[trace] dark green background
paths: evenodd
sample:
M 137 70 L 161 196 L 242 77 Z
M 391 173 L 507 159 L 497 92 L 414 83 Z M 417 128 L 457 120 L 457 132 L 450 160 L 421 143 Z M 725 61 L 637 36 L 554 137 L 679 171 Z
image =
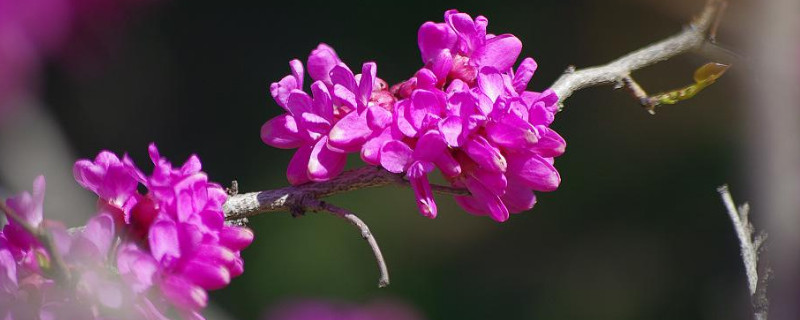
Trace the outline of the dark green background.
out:
M 462 212 L 448 196 L 438 196 L 439 217 L 433 221 L 418 215 L 411 190 L 392 187 L 354 192 L 330 200 L 357 213 L 368 223 L 381 244 L 391 272 L 392 285 L 385 289 L 376 289 L 377 267 L 367 246 L 351 226 L 330 216 L 313 214 L 296 220 L 281 212 L 251 219 L 257 240 L 245 251 L 246 273 L 227 288 L 211 294 L 214 302 L 237 319 L 255 319 L 279 300 L 296 297 L 318 297 L 363 302 L 386 296 L 409 302 L 431 319 L 747 319 L 747 297 L 737 243 L 715 189 L 727 181 L 744 200 L 741 159 L 743 134 L 734 71 L 694 99 L 659 111 L 655 117 L 646 113 L 624 92 L 605 87 L 583 90 L 568 100 L 566 111 L 559 114 L 553 126 L 568 142 L 567 152 L 555 162 L 563 180 L 559 191 L 540 195 L 537 207 L 502 224 Z M 543 90 L 571 63 L 579 67 L 604 63 L 634 49 L 677 32 L 700 7 L 700 2 L 675 11 L 634 1 L 563 0 L 511 1 L 300 1 L 295 2 L 178 0 L 159 3 L 134 22 L 119 37 L 101 72 L 78 76 L 53 67 L 48 73 L 45 97 L 82 157 L 92 157 L 101 149 L 128 153 L 147 169 L 146 145 L 153 140 L 176 163 L 197 152 L 211 178 L 224 184 L 237 178 L 241 191 L 253 191 L 286 186 L 284 172 L 292 151 L 272 149 L 259 141 L 261 123 L 282 112 L 269 95 L 267 86 L 287 74 L 289 59 L 303 59 L 321 41 L 333 46 L 343 60 L 356 69 L 366 60 L 378 62 L 378 76 L 392 83 L 408 78 L 421 64 L 415 39 L 418 26 L 428 20 L 441 21 L 443 11 L 450 8 L 488 17 L 490 33 L 514 33 L 524 42 L 523 55 L 534 57 L 540 65 L 531 88 Z M 705 58 L 687 55 L 635 74 L 642 84 L 652 92 L 685 85 Z

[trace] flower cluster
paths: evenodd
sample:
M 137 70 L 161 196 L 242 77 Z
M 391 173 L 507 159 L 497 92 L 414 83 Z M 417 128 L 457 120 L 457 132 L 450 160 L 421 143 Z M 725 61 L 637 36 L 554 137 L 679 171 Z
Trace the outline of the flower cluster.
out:
M 192 156 L 183 166 L 175 168 L 151 145 L 148 151 L 155 167 L 151 175 L 146 175 L 125 155 L 121 160 L 111 152 L 103 151 L 93 160 L 79 160 L 74 167 L 75 177 L 79 184 L 99 195 L 98 212 L 84 227 L 69 232 L 55 223 L 43 221 L 44 178 L 39 177 L 34 183 L 33 195 L 25 193 L 7 201 L 8 206 L 20 214 L 32 228 L 44 228 L 54 239 L 59 257 L 63 260 L 70 275 L 69 283 L 56 284 L 50 273 L 53 259 L 38 240 L 12 221 L 0 232 L 0 311 L 0 317 L 7 319 L 49 318 L 80 319 L 116 318 L 125 319 L 163 319 L 177 317 L 188 319 L 202 319 L 200 312 L 207 304 L 207 291 L 221 288 L 243 272 L 243 262 L 239 252 L 252 242 L 253 234 L 249 229 L 225 225 L 222 205 L 227 197 L 220 185 L 209 182 L 197 156 Z M 140 184 L 147 188 L 146 195 L 136 191 Z
M 425 22 L 418 31 L 418 43 L 424 65 L 409 79 L 390 87 L 376 76 L 377 65 L 373 62 L 364 63 L 360 74 L 355 75 L 338 57 L 333 49 L 323 43 L 311 53 L 306 64 L 312 80 L 310 95 L 303 91 L 304 66 L 298 59 L 290 62 L 292 73 L 270 87 L 271 95 L 287 112 L 266 122 L 261 130 L 262 141 L 273 147 L 297 150 L 288 167 L 287 178 L 293 184 L 328 180 L 343 172 L 347 153 L 360 152 L 361 159 L 368 164 L 381 166 L 392 173 L 404 173 L 413 188 L 420 212 L 431 219 L 437 216 L 437 210 L 427 175 L 437 168 L 453 186 L 469 189 L 470 196 L 456 196 L 457 203 L 467 211 L 477 215 L 487 215 L 499 222 L 507 220 L 510 214 L 531 209 L 536 201 L 533 191 L 554 191 L 560 183 L 560 177 L 553 165 L 554 158 L 564 153 L 566 142 L 549 127 L 557 111 L 557 97 L 553 91 L 536 92 L 525 90 L 538 64 L 531 58 L 526 58 L 514 69 L 522 47 L 521 40 L 510 34 L 495 35 L 487 33 L 488 20 L 482 16 L 475 18 L 454 10 L 445 12 L 443 23 Z

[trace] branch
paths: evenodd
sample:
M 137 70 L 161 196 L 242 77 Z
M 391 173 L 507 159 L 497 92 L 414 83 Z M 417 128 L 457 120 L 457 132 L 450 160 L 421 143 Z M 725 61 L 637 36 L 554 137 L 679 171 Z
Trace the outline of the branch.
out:
M 717 189 L 727 210 L 730 219 L 733 225 L 740 243 L 741 256 L 744 264 L 751 298 L 751 302 L 753 306 L 756 320 L 767 320 L 769 302 L 767 297 L 766 286 L 771 273 L 770 267 L 764 262 L 762 270 L 762 274 L 759 274 L 759 260 L 766 237 L 766 234 L 760 234 L 754 237 L 754 228 L 749 219 L 749 206 L 747 203 L 737 208 L 726 184 Z
M 620 84 L 634 71 L 671 58 L 677 55 L 700 48 L 707 41 L 709 34 L 714 35 L 719 15 L 725 7 L 725 0 L 707 0 L 704 10 L 685 30 L 671 37 L 626 55 L 605 65 L 576 70 L 572 66 L 550 87 L 556 92 L 563 109 L 563 102 L 578 90 L 604 84 Z
M 347 210 L 319 200 L 306 200 L 305 207 L 313 211 L 326 211 L 336 216 L 346 220 L 360 230 L 362 238 L 367 241 L 371 248 L 378 264 L 380 275 L 378 286 L 381 288 L 388 286 L 390 282 L 389 278 L 388 269 L 378 244 L 376 240 L 370 231 L 368 226 L 358 217 L 353 213 Z
M 226 220 L 233 221 L 264 213 L 281 211 L 302 212 L 308 199 L 319 199 L 346 192 L 373 187 L 389 185 L 411 186 L 400 174 L 395 174 L 378 167 L 367 166 L 356 169 L 347 171 L 329 181 L 317 182 L 271 190 L 231 195 L 223 206 L 223 210 L 226 216 Z M 431 185 L 432 190 L 437 193 L 455 195 L 470 195 L 466 189 L 435 185 Z
M 241 224 L 249 217 L 269 212 L 288 211 L 297 216 L 308 210 L 315 211 L 328 211 L 347 219 L 362 230 L 362 234 L 368 230 L 363 222 L 351 213 L 324 203 L 320 199 L 337 194 L 367 188 L 393 184 L 406 187 L 410 185 L 400 174 L 394 174 L 377 167 L 368 166 L 346 172 L 326 182 L 317 182 L 277 189 L 239 194 L 236 187 L 232 187 L 230 195 L 223 208 L 228 223 Z M 559 103 L 563 103 L 574 91 L 601 84 L 622 83 L 624 79 L 628 79 L 628 86 L 633 90 L 638 87 L 637 95 L 644 97 L 645 93 L 630 77 L 630 72 L 700 47 L 706 42 L 707 34 L 714 35 L 720 12 L 724 6 L 724 0 L 708 0 L 704 10 L 688 29 L 674 36 L 624 56 L 606 65 L 577 70 L 572 67 L 551 86 L 559 98 Z M 373 237 L 365 235 L 374 251 L 382 272 L 381 284 L 388 284 L 384 262 Z M 432 185 L 431 189 L 437 193 L 453 195 L 470 195 L 466 189 Z
M 392 184 L 410 187 L 410 183 L 399 174 L 392 173 L 377 167 L 368 166 L 348 171 L 328 181 L 312 183 L 278 189 L 242 194 L 238 194 L 238 184 L 233 184 L 229 191 L 229 198 L 222 207 L 229 223 L 240 224 L 249 217 L 267 212 L 288 211 L 294 216 L 300 215 L 307 211 L 326 211 L 346 220 L 361 230 L 361 235 L 369 244 L 374 254 L 380 270 L 379 287 L 386 287 L 389 283 L 388 269 L 376 240 L 365 223 L 353 213 L 345 209 L 334 206 L 319 199 L 337 194 L 355 190 Z M 466 189 L 436 185 L 430 185 L 434 192 L 453 195 L 470 195 Z
M 4 212 L 8 218 L 23 229 L 27 233 L 35 237 L 48 255 L 52 264 L 49 268 L 44 268 L 49 272 L 51 272 L 55 279 L 61 284 L 69 283 L 70 277 L 69 271 L 61 256 L 58 252 L 52 239 L 42 228 L 35 228 L 29 224 L 15 211 L 9 207 L 7 205 L 4 200 L 0 200 L 0 211 Z

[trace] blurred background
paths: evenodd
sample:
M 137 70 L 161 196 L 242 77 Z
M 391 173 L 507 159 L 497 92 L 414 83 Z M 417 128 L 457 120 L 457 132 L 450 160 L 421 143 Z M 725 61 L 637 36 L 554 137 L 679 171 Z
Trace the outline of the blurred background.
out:
M 736 79 L 749 71 L 742 65 L 691 100 L 658 109 L 655 117 L 648 114 L 625 92 L 607 86 L 583 90 L 572 96 L 552 126 L 568 141 L 567 153 L 555 161 L 563 180 L 558 192 L 539 194 L 537 207 L 502 224 L 463 212 L 448 196 L 438 196 L 439 218 L 430 221 L 417 213 L 411 190 L 392 187 L 359 191 L 329 199 L 359 214 L 377 237 L 389 266 L 393 284 L 383 290 L 376 287 L 377 269 L 369 248 L 350 225 L 331 216 L 312 214 L 296 219 L 282 212 L 250 219 L 257 239 L 244 253 L 246 272 L 228 287 L 212 293 L 211 319 L 272 319 L 290 301 L 325 301 L 350 308 L 389 301 L 420 319 L 749 319 L 749 300 L 736 238 L 715 188 L 728 182 L 737 201 L 751 200 L 753 191 L 746 171 L 744 92 Z M 416 42 L 417 29 L 424 21 L 441 21 L 444 10 L 452 8 L 489 18 L 491 33 L 513 33 L 523 41 L 523 56 L 532 56 L 540 65 L 530 87 L 538 91 L 547 88 L 570 65 L 582 67 L 605 63 L 633 50 L 680 31 L 701 8 L 704 1 L 611 0 L 461 1 L 277 1 L 131 0 L 108 3 L 91 0 L 49 0 L 40 7 L 0 0 L 0 59 L 0 197 L 27 189 L 37 173 L 48 176 L 47 216 L 77 225 L 92 213 L 93 198 L 70 179 L 72 163 L 104 149 L 131 155 L 141 167 L 149 168 L 146 147 L 151 140 L 176 164 L 196 152 L 212 180 L 225 184 L 237 179 L 243 192 L 286 187 L 285 168 L 293 152 L 267 147 L 258 137 L 262 123 L 282 112 L 269 96 L 268 85 L 288 74 L 290 58 L 304 59 L 319 42 L 330 44 L 350 67 L 376 60 L 379 77 L 392 84 L 408 78 L 421 64 Z M 636 73 L 637 80 L 652 93 L 688 85 L 695 69 L 711 60 L 706 56 L 691 53 Z M 741 48 L 742 8 L 734 3 L 717 39 L 733 51 Z M 24 18 L 12 20 L 14 9 Z M 15 24 L 26 32 L 13 33 Z

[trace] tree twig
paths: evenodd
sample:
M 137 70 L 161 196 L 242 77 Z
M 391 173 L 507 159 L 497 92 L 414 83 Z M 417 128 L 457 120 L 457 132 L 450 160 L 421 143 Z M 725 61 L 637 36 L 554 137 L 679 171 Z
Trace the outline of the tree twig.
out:
M 390 185 L 411 186 L 401 175 L 389 172 L 381 168 L 372 166 L 366 166 L 358 169 L 346 171 L 340 175 L 328 181 L 311 183 L 271 190 L 232 195 L 228 199 L 223 207 L 227 220 L 237 220 L 264 213 L 283 211 L 301 210 L 304 206 L 307 199 L 319 199 L 342 193 L 366 188 Z M 431 185 L 432 190 L 437 193 L 453 195 L 470 195 L 466 189 L 435 185 Z
M 654 102 L 653 100 L 639 84 L 633 79 L 631 75 L 627 75 L 622 78 L 621 81 L 628 90 L 650 114 L 655 114 L 655 107 L 657 106 L 657 102 Z
M 362 238 L 367 241 L 373 252 L 379 268 L 380 275 L 378 283 L 378 287 L 382 288 L 388 286 L 390 282 L 389 277 L 388 269 L 378 243 L 367 225 L 357 216 L 352 212 L 343 208 L 338 207 L 326 202 L 318 200 L 309 199 L 305 201 L 305 207 L 310 210 L 315 211 L 325 211 L 346 220 L 351 224 L 360 230 Z
M 762 263 L 761 273 L 759 273 L 759 260 L 762 247 L 766 238 L 765 233 L 754 237 L 755 230 L 752 224 L 749 220 L 749 206 L 747 203 L 737 208 L 726 184 L 717 188 L 728 214 L 738 238 L 740 245 L 741 254 L 745 269 L 750 294 L 756 320 L 767 320 L 769 301 L 767 297 L 766 287 L 771 271 L 768 264 Z
M 560 108 L 563 108 L 563 102 L 578 90 L 599 85 L 620 83 L 634 71 L 665 60 L 686 52 L 697 49 L 707 42 L 709 33 L 717 22 L 718 15 L 724 8 L 726 1 L 722 0 L 707 0 L 704 10 L 685 30 L 671 37 L 628 54 L 607 64 L 583 69 L 575 70 L 574 67 L 568 69 L 551 87 L 559 98 Z

